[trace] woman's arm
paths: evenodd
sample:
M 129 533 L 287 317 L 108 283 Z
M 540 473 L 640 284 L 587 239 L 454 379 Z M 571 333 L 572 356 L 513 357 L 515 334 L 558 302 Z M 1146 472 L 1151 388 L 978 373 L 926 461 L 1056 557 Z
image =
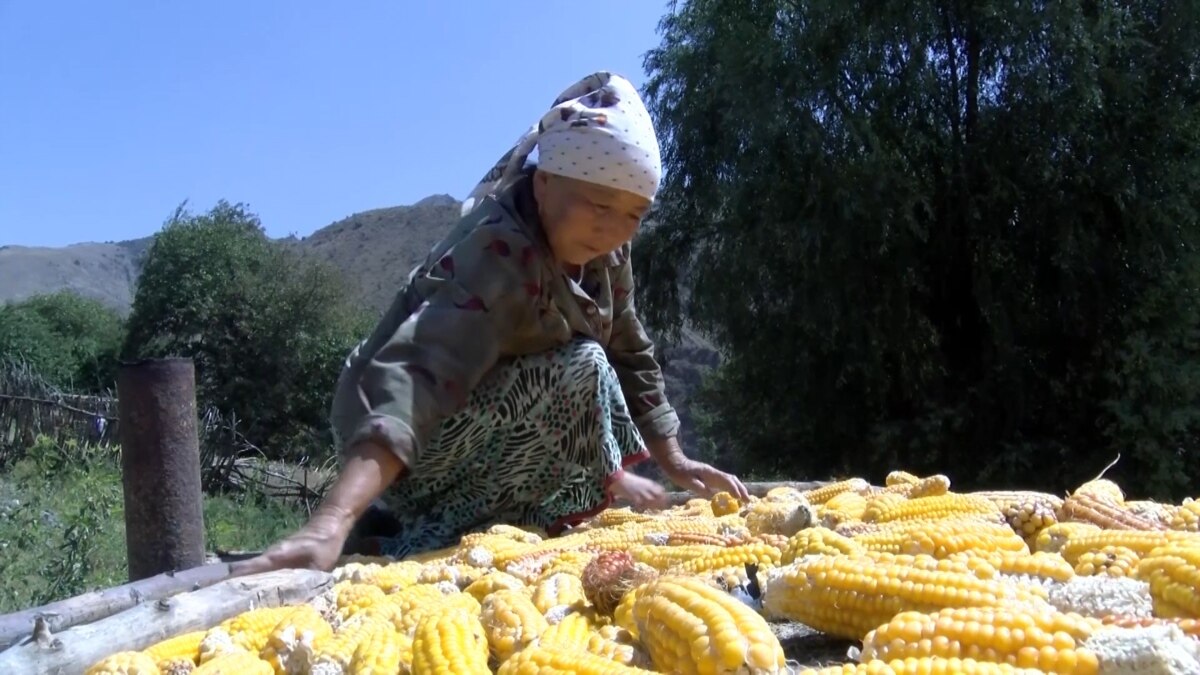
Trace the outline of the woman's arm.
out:
M 617 374 L 631 415 L 641 434 L 649 441 L 655 441 L 661 444 L 678 435 L 680 419 L 666 397 L 664 378 L 655 354 L 655 347 L 637 314 L 634 302 L 634 280 L 628 244 L 621 253 L 624 258 L 623 264 L 610 270 L 613 302 L 612 312 L 613 322 L 607 348 L 609 360 Z
M 343 466 L 333 486 L 306 523 L 296 532 L 273 545 L 257 557 L 231 564 L 230 572 L 234 577 L 288 568 L 302 568 L 329 571 L 335 567 L 352 528 L 371 503 L 381 495 L 392 483 L 403 475 L 405 468 L 394 450 L 372 443 L 359 443 L 346 450 Z

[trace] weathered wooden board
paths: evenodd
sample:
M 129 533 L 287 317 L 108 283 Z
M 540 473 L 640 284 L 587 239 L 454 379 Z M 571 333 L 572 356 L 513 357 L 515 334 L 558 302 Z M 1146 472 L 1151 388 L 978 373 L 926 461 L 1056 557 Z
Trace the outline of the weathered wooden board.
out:
M 96 622 L 70 628 L 56 635 L 12 647 L 0 654 L 0 673 L 35 673 L 47 675 L 79 675 L 94 663 L 115 652 L 144 649 L 162 640 L 189 631 L 205 629 L 253 608 L 300 604 L 310 600 L 334 585 L 332 574 L 312 570 L 284 570 L 252 576 L 230 579 L 196 591 L 182 593 L 156 602 L 146 602 Z
M 229 564 L 217 563 L 198 567 L 174 573 L 167 573 L 120 586 L 84 594 L 42 606 L 0 616 L 0 649 L 5 649 L 29 638 L 33 632 L 35 621 L 39 616 L 43 617 L 48 628 L 54 633 L 73 626 L 94 622 L 145 602 L 153 602 L 181 592 L 193 591 L 230 578 Z

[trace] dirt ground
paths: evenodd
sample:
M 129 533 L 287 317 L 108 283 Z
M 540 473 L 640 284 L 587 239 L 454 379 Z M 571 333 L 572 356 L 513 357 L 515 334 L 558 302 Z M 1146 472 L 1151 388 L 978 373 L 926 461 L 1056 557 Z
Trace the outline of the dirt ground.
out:
M 844 663 L 852 661 L 846 652 L 856 644 L 846 640 L 831 637 L 815 631 L 804 624 L 796 623 L 772 623 L 771 627 L 782 644 L 785 654 L 790 661 L 794 661 L 802 668 L 813 668 Z

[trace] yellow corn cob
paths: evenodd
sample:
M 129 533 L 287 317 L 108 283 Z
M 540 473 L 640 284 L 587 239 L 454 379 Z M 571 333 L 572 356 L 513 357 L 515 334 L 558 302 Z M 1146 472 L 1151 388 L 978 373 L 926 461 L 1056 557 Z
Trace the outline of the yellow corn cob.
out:
M 412 675 L 492 675 L 489 663 L 489 644 L 483 626 L 477 614 L 454 608 L 439 608 L 438 610 L 426 613 L 417 624 L 413 641 Z
M 730 566 L 751 563 L 766 566 L 772 566 L 780 563 L 781 553 L 777 548 L 761 543 L 754 543 L 721 549 L 672 567 L 671 571 L 678 574 L 696 575 Z
M 962 560 L 973 557 L 982 559 L 1001 574 L 1066 582 L 1075 575 L 1074 568 L 1059 555 L 1045 552 L 1034 552 L 1030 554 L 1009 552 L 996 552 L 977 551 L 959 553 L 949 556 L 950 560 Z
M 1161 523 L 1136 514 L 1124 508 L 1120 503 L 1111 501 L 1105 497 L 1076 492 L 1065 499 L 1062 509 L 1062 519 L 1093 523 L 1105 529 L 1114 530 L 1159 531 L 1166 529 Z
M 1125 500 L 1125 496 L 1122 489 L 1113 481 L 1106 479 L 1096 479 L 1083 483 L 1071 494 L 1083 496 L 1096 497 L 1118 504 L 1122 504 Z
M 714 570 L 706 577 L 713 581 L 721 588 L 727 591 L 740 587 L 744 587 L 750 582 L 750 578 L 746 571 L 746 567 L 743 563 L 742 565 L 735 565 Z
M 113 654 L 92 665 L 85 673 L 85 675 L 159 675 L 160 672 L 155 659 L 143 652 L 133 651 L 122 651 Z
M 545 531 L 540 528 L 532 526 L 518 526 L 501 523 L 490 526 L 484 534 L 503 536 L 520 543 L 529 544 L 537 544 L 544 540 L 547 536 Z
M 411 561 L 419 563 L 423 565 L 444 564 L 450 561 L 459 551 L 459 546 L 450 546 L 444 548 L 427 551 L 405 557 L 402 561 Z
M 436 584 L 440 582 L 449 582 L 460 588 L 464 589 L 485 574 L 485 569 L 471 565 L 446 562 L 433 562 L 425 564 L 417 582 L 419 584 Z
M 199 662 L 200 654 L 200 645 L 207 631 L 199 630 L 185 633 L 159 642 L 145 649 L 145 653 L 157 662 L 168 661 L 178 659 L 186 659 L 195 664 Z
M 557 645 L 535 645 L 520 652 L 500 665 L 496 675 L 649 675 L 657 671 L 652 671 L 624 665 L 590 653 L 577 651 Z
M 700 533 L 653 533 L 646 536 L 645 543 L 652 545 L 678 546 L 691 545 L 707 545 L 727 547 L 745 543 L 750 540 L 742 536 Z
M 1139 561 L 1139 555 L 1131 549 L 1121 546 L 1105 546 L 1093 551 L 1087 551 L 1078 556 L 1074 569 L 1075 573 L 1084 576 L 1100 575 L 1118 577 L 1135 577 Z
M 310 605 L 301 605 L 287 615 L 273 628 L 258 656 L 271 666 L 276 675 L 290 675 L 308 668 L 308 658 L 317 642 L 330 638 L 333 634 L 332 628 L 319 612 Z
M 979 552 L 968 554 L 960 553 L 940 559 L 927 554 L 901 554 L 873 551 L 868 551 L 860 555 L 870 559 L 877 564 L 893 565 L 929 571 L 950 572 L 972 575 L 980 579 L 995 580 L 1001 578 L 998 570 L 988 562 L 987 555 Z
M 701 673 L 749 671 L 763 673 L 785 672 L 786 664 L 783 649 L 763 617 L 733 597 L 697 579 L 689 577 L 660 577 L 642 587 L 634 604 L 633 615 L 642 641 L 657 669 L 683 675 L 697 675 Z
M 506 589 L 524 591 L 526 587 L 524 582 L 512 575 L 505 572 L 496 570 L 489 572 L 473 582 L 463 590 L 477 600 L 482 601 L 485 596 L 497 590 Z
M 991 550 L 1017 552 L 1028 552 L 1028 545 L 1009 526 L 998 523 L 967 519 L 950 519 L 937 521 L 902 521 L 882 524 L 878 530 L 856 536 L 854 540 L 867 550 L 914 554 L 923 553 L 943 558 L 957 552 L 976 550 Z
M 943 495 L 949 492 L 951 482 L 947 476 L 940 474 L 918 479 L 912 483 L 900 483 L 885 487 L 881 492 L 897 494 L 907 498 L 914 498 Z
M 1009 582 L 981 579 L 971 573 L 934 571 L 877 561 L 869 556 L 818 556 L 801 559 L 786 567 L 769 569 L 760 574 L 763 608 L 769 618 L 787 618 L 831 635 L 860 640 L 872 629 L 885 623 L 902 611 L 921 611 L 930 612 L 949 607 L 1025 606 L 1044 607 L 1046 602 L 1032 590 Z
M 1044 670 L 1019 668 L 1009 664 L 980 661 L 969 658 L 947 657 L 922 657 L 887 662 L 876 660 L 858 664 L 846 664 L 821 668 L 810 668 L 799 671 L 799 675 L 1044 675 Z
M 1069 537 L 1061 547 L 1059 552 L 1065 560 L 1073 565 L 1077 564 L 1081 555 L 1108 547 L 1121 547 L 1132 551 L 1139 556 L 1143 557 L 1157 547 L 1171 543 L 1185 543 L 1200 544 L 1200 534 L 1166 531 L 1103 530 L 1098 532 L 1081 534 Z
M 394 563 L 360 562 L 349 563 L 335 569 L 333 573 L 335 581 L 340 582 L 364 583 L 378 586 L 386 593 L 414 584 L 422 568 L 421 564 L 411 561 Z
M 877 497 L 869 500 L 863 515 L 864 522 L 877 522 L 881 523 L 910 520 L 937 520 L 967 516 L 1001 519 L 1001 513 L 997 506 L 989 500 L 967 494 L 948 493 L 932 496 L 897 500 Z
M 397 629 L 408 635 L 414 635 L 418 624 L 428 615 L 444 611 L 455 610 L 464 611 L 474 617 L 478 617 L 482 611 L 480 603 L 471 595 L 464 593 L 454 593 L 442 597 L 434 602 L 417 604 L 407 612 L 403 613 L 395 623 Z
M 1200 502 L 1189 498 L 1184 500 L 1182 504 L 1173 511 L 1171 520 L 1169 524 L 1170 529 L 1181 531 L 1200 532 Z
M 484 627 L 492 654 L 498 662 L 502 662 L 530 644 L 549 627 L 547 621 L 528 596 L 521 591 L 503 589 L 494 592 L 485 597 L 482 602 L 480 619 Z
M 265 645 L 272 630 L 285 616 L 293 611 L 294 607 L 269 607 L 253 609 L 224 621 L 206 632 L 199 645 L 198 663 L 202 664 L 222 654 L 234 651 L 246 651 L 256 655 Z
M 344 625 L 330 637 L 316 643 L 309 660 L 311 664 L 310 675 L 345 675 L 348 671 L 355 654 L 362 644 L 374 640 L 374 634 L 381 631 L 396 631 L 391 622 L 379 617 L 369 618 L 364 616 Z
M 816 505 L 823 504 L 831 498 L 841 493 L 849 491 L 861 493 L 867 490 L 871 485 L 863 478 L 852 478 L 826 485 L 803 493 L 805 499 L 809 504 Z
M 220 655 L 206 662 L 193 671 L 191 675 L 271 675 L 273 671 L 270 665 L 253 654 L 247 651 L 232 651 Z
M 1195 638 L 1200 638 L 1200 619 L 1180 618 L 1143 617 L 1124 615 L 1109 615 L 1099 618 L 1103 624 L 1124 628 L 1144 627 L 1169 624 L 1176 626 L 1185 634 Z
M 585 648 L 587 652 L 625 666 L 640 668 L 652 668 L 652 663 L 650 657 L 633 638 L 628 631 L 612 625 L 605 625 L 590 633 Z
M 711 500 L 711 507 L 714 515 L 721 516 L 736 513 L 741 509 L 741 505 L 737 499 L 727 492 L 723 491 L 713 496 Z
M 1047 527 L 1058 522 L 1058 516 L 1063 502 L 1062 498 L 1052 494 L 1032 491 L 1015 491 L 988 491 L 967 493 L 974 496 L 989 499 L 999 508 L 1008 524 L 1020 535 L 1028 540 Z
M 593 627 L 588 617 L 580 613 L 569 613 L 558 622 L 547 627 L 541 634 L 536 641 L 538 645 L 560 647 L 565 649 L 584 650 L 588 644 Z
M 745 518 L 746 527 L 752 535 L 765 534 L 778 534 L 790 536 L 811 525 L 815 519 L 815 512 L 807 502 L 784 503 L 759 501 L 751 506 Z
M 647 565 L 659 571 L 664 571 L 684 562 L 709 556 L 716 556 L 729 549 L 723 546 L 697 544 L 693 545 L 669 546 L 639 545 L 631 546 L 629 552 L 634 561 Z
M 640 637 L 633 611 L 638 595 L 645 586 L 639 586 L 628 591 L 624 594 L 612 614 L 613 620 L 613 624 L 626 631 L 637 641 Z
M 653 520 L 654 516 L 647 514 L 636 512 L 627 506 L 623 508 L 613 508 L 607 509 L 598 514 L 591 519 L 591 524 L 600 527 L 609 527 L 633 522 L 638 523 Z
M 1135 515 L 1157 523 L 1166 529 L 1170 529 L 1176 514 L 1180 507 L 1172 504 L 1165 504 L 1149 500 L 1125 501 L 1122 507 Z
M 1095 524 L 1078 522 L 1061 522 L 1048 526 L 1038 532 L 1034 539 L 1034 550 L 1052 553 L 1058 553 L 1069 538 L 1086 534 L 1099 533 L 1102 529 Z
M 831 529 L 842 523 L 861 520 L 868 504 L 868 499 L 858 492 L 846 491 L 831 498 L 819 508 L 818 519 L 821 525 Z
M 826 527 L 813 527 L 801 531 L 789 539 L 786 547 L 782 550 L 780 563 L 789 564 L 796 559 L 805 555 L 818 554 L 845 554 L 862 553 L 866 550 L 851 538 L 843 536 Z
M 351 581 L 343 581 L 337 583 L 334 588 L 337 612 L 340 619 L 345 620 L 374 603 L 385 597 L 384 591 L 376 585 L 368 583 L 358 583 Z
M 582 582 L 578 577 L 563 573 L 559 573 L 550 576 L 536 584 L 532 598 L 535 607 L 544 615 L 557 607 L 566 607 L 575 611 L 584 610 L 588 605 Z
M 1200 545 L 1180 542 L 1158 547 L 1147 554 L 1139 564 L 1138 576 L 1149 584 L 1156 616 L 1167 618 L 1200 618 Z
M 378 628 L 369 632 L 367 636 L 359 642 L 346 672 L 350 675 L 395 675 L 400 671 L 405 651 L 411 652 L 411 638 L 398 632 L 390 623 L 381 623 Z
M 182 657 L 170 657 L 172 658 L 162 659 L 157 661 L 157 665 L 160 675 L 190 675 L 196 670 L 197 666 L 196 662 Z
M 567 573 L 573 576 L 580 576 L 588 563 L 596 557 L 596 553 L 589 551 L 564 551 L 553 558 L 543 567 L 540 574 L 535 583 L 559 573 Z
M 796 502 L 804 500 L 804 493 L 794 487 L 782 486 L 769 489 L 762 499 L 769 502 Z
M 899 613 L 888 622 L 869 632 L 864 638 L 860 660 L 892 661 L 899 659 L 927 657 L 969 657 L 983 661 L 1000 662 L 1023 668 L 1036 668 L 1048 673 L 1092 675 L 1098 672 L 1099 663 L 1096 655 L 1081 647 L 1098 626 L 1099 622 L 1048 608 L 1028 611 L 1019 611 L 996 607 L 950 608 L 931 613 L 908 611 Z
M 397 607 L 401 616 L 415 610 L 419 607 L 436 604 L 446 597 L 442 587 L 436 585 L 418 584 L 386 596 L 382 602 Z
M 884 485 L 888 487 L 900 485 L 912 485 L 918 483 L 920 479 L 917 475 L 901 470 L 896 470 L 888 473 L 885 479 Z

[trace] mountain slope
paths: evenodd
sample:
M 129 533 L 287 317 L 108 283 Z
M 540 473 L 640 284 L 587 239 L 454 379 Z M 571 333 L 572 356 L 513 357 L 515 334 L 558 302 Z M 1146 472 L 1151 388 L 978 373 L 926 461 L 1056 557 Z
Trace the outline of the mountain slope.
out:
M 117 243 L 84 243 L 59 248 L 11 246 L 0 247 L 0 302 L 19 301 L 38 294 L 67 290 L 101 301 L 123 313 L 127 313 L 132 302 L 141 260 L 151 241 L 151 237 Z

